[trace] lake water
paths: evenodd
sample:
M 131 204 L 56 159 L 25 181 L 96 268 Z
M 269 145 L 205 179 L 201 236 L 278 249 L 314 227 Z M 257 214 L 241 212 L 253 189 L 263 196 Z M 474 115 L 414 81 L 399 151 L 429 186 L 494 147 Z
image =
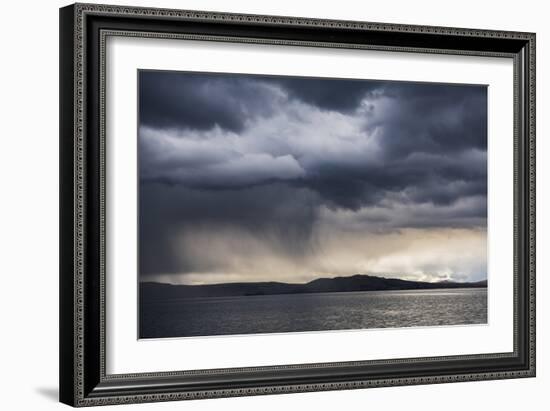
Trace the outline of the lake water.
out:
M 487 324 L 487 288 L 469 289 L 421 290 L 329 293 L 185 299 L 140 304 L 140 338 L 152 338 L 292 332 L 401 327 L 471 324 Z

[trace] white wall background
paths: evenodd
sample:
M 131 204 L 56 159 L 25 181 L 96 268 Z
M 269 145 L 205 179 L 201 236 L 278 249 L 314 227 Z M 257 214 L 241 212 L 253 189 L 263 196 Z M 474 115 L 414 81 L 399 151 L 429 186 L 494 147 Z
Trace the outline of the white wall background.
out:
M 7 410 L 38 410 L 61 409 L 66 406 L 57 403 L 58 297 L 58 7 L 68 4 L 62 1 L 33 1 L 3 3 L 0 41 L 2 60 L 0 67 L 0 305 L 0 408 Z M 125 406 L 117 409 L 144 409 L 167 410 L 178 407 L 193 410 L 237 409 L 241 410 L 316 409 L 371 409 L 450 410 L 483 409 L 516 410 L 526 406 L 535 410 L 544 410 L 548 397 L 545 391 L 550 385 L 550 357 L 547 350 L 550 327 L 546 314 L 550 309 L 550 302 L 543 297 L 550 286 L 546 275 L 550 269 L 549 236 L 549 216 L 545 212 L 550 206 L 550 191 L 544 177 L 550 173 L 550 163 L 543 158 L 550 149 L 546 135 L 550 134 L 550 123 L 545 115 L 550 109 L 550 90 L 546 73 L 550 72 L 550 34 L 544 2 L 533 0 L 519 2 L 466 0 L 455 2 L 398 0 L 381 2 L 362 2 L 347 0 L 328 2 L 288 0 L 266 1 L 233 0 L 227 3 L 222 0 L 131 0 L 121 2 L 113 0 L 112 3 L 148 6 L 296 16 L 528 31 L 537 32 L 538 194 L 537 198 L 538 218 L 538 303 L 538 377 L 533 379 L 497 381 L 269 396 Z

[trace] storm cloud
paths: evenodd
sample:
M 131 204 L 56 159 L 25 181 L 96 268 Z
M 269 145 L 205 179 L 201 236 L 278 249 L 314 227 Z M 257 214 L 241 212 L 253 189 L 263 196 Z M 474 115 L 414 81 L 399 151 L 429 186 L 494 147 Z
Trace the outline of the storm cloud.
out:
M 487 199 L 487 90 L 486 86 L 204 73 L 141 71 L 139 77 L 140 271 L 142 278 L 174 282 L 219 282 L 239 280 L 306 280 L 321 276 L 357 274 L 358 270 L 389 275 L 378 262 L 392 254 L 409 249 L 394 236 L 428 246 L 429 239 L 455 235 L 478 248 L 486 235 Z M 469 256 L 454 251 L 445 261 L 432 252 L 433 259 L 391 274 L 399 277 L 474 279 L 486 277 L 484 254 L 472 249 Z M 343 246 L 358 251 L 344 260 L 335 257 L 344 254 Z M 373 251 L 374 242 L 387 245 L 386 253 Z M 339 264 L 323 264 L 319 261 L 330 261 L 332 255 Z

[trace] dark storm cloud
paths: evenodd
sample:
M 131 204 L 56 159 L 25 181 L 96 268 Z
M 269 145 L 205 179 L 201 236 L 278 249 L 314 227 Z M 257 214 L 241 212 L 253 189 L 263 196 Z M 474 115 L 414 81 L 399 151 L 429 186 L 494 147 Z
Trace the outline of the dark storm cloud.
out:
M 478 86 L 414 83 L 383 83 L 378 96 L 378 100 L 391 100 L 396 103 L 388 107 L 382 112 L 375 110 L 371 113 L 372 118 L 368 125 L 369 130 L 379 129 L 385 142 L 385 149 L 388 154 L 399 156 L 406 156 L 413 152 L 452 153 L 460 150 L 476 148 L 485 151 L 487 144 L 487 87 Z
M 359 80 L 322 79 L 284 78 L 285 77 L 274 80 L 269 80 L 283 88 L 288 92 L 289 96 L 322 109 L 346 112 L 355 110 L 365 95 L 378 89 L 384 84 L 381 82 L 367 82 Z
M 248 234 L 260 242 L 267 242 L 272 249 L 286 255 L 302 255 L 309 252 L 314 222 L 317 217 L 317 203 L 316 194 L 307 190 L 295 190 L 281 184 L 226 191 L 196 190 L 177 185 L 168 185 L 154 183 L 140 185 L 140 238 L 146 240 L 140 242 L 140 272 L 146 275 L 157 273 L 197 272 L 215 269 L 208 261 L 196 259 L 186 253 L 186 248 L 181 246 L 184 239 L 200 230 L 219 232 L 223 230 L 231 230 Z
M 487 215 L 487 201 L 484 195 L 466 197 L 462 200 L 451 204 L 441 204 L 423 203 L 418 206 L 400 202 L 400 198 L 393 198 L 393 205 L 387 208 L 377 207 L 363 209 L 353 223 L 363 228 L 368 227 L 380 232 L 410 228 L 418 228 L 422 229 L 443 227 L 450 228 L 475 228 L 484 227 Z
M 204 257 L 196 258 L 182 245 L 193 233 L 217 231 L 234 234 L 236 243 L 261 244 L 291 259 L 308 253 L 316 244 L 315 228 L 325 210 L 340 217 L 334 228 L 390 231 L 413 228 L 484 228 L 486 219 L 487 169 L 487 88 L 482 86 L 351 80 L 337 80 L 260 76 L 141 71 L 140 75 L 139 138 L 140 176 L 140 269 L 147 275 L 166 273 L 216 272 L 220 262 Z M 352 213 L 352 217 L 342 217 L 339 212 Z M 210 244 L 207 235 L 203 244 Z
M 243 187 L 276 181 L 285 181 L 316 190 L 333 206 L 356 209 L 377 201 L 388 191 L 404 190 L 411 186 L 416 189 L 409 200 L 420 202 L 450 203 L 468 192 L 477 194 L 486 187 L 486 158 L 470 160 L 467 153 L 486 151 L 486 88 L 478 86 L 348 80 L 333 80 L 275 77 L 161 72 L 141 72 L 140 124 L 154 130 L 169 128 L 183 130 L 208 131 L 215 127 L 238 133 L 247 146 L 237 142 L 226 144 L 223 137 L 209 146 L 196 141 L 202 138 L 208 141 L 212 135 L 191 138 L 183 133 L 179 138 L 197 142 L 193 146 L 167 151 L 158 159 L 148 153 L 160 149 L 155 139 L 141 145 L 142 179 L 213 189 Z M 356 135 L 342 137 L 360 142 L 372 135 L 378 147 L 378 159 L 363 163 L 350 161 L 345 154 L 336 159 L 328 150 L 315 158 L 299 144 L 318 138 L 320 144 L 339 144 L 338 139 L 327 142 L 313 135 L 325 133 L 323 129 L 316 130 L 313 120 L 310 132 L 287 129 L 292 121 L 307 122 L 315 110 L 343 113 L 362 124 Z M 287 117 L 267 131 L 252 128 L 263 120 L 275 117 L 286 110 Z M 443 190 L 438 186 L 459 180 L 466 183 L 453 190 Z M 293 100 L 299 100 L 303 106 L 290 107 Z M 285 138 L 288 144 L 280 146 Z M 259 133 L 272 133 L 266 137 Z
M 281 88 L 291 97 L 324 109 L 347 111 L 354 110 L 366 93 L 379 86 L 376 82 L 311 79 L 276 77 L 169 72 L 141 71 L 139 77 L 140 96 L 139 100 L 140 124 L 156 128 L 183 128 L 209 129 L 215 126 L 238 132 L 243 129 L 246 121 L 250 116 L 270 113 L 275 103 L 273 94 L 261 86 L 271 86 Z
M 487 187 L 486 153 L 479 151 L 470 151 L 452 154 L 434 155 L 424 153 L 410 154 L 406 156 L 387 155 L 384 163 L 335 165 L 321 164 L 304 179 L 296 179 L 293 184 L 309 187 L 319 192 L 329 206 L 346 208 L 356 210 L 364 206 L 373 205 L 384 199 L 390 191 L 404 194 L 400 201 L 419 203 L 429 202 L 438 205 L 447 205 L 467 196 L 486 195 Z
M 227 76 L 205 75 L 197 73 L 162 72 L 150 71 L 141 71 L 139 77 L 139 110 L 140 124 L 156 128 L 184 128 L 209 129 L 216 126 L 236 132 L 242 130 L 248 117 L 260 114 L 265 110 L 269 111 L 271 103 L 265 99 L 266 93 L 262 93 L 262 83 L 238 76 Z

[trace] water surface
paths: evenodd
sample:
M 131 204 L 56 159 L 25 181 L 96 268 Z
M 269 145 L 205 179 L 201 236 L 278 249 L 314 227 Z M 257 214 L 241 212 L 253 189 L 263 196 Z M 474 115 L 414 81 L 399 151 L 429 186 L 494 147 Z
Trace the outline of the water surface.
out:
M 487 288 L 461 289 L 382 291 L 271 295 L 227 297 L 190 298 L 140 304 L 140 338 L 154 338 L 292 332 L 424 326 L 471 324 L 487 324 Z

